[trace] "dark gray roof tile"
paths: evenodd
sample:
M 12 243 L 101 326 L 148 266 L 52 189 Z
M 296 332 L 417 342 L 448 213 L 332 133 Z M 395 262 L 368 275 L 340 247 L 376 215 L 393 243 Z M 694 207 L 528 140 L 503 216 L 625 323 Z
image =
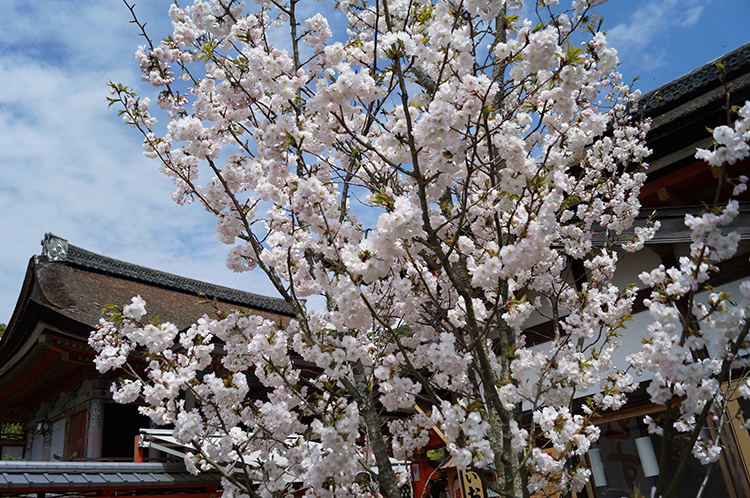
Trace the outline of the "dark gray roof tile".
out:
M 65 484 L 69 483 L 68 479 L 66 479 L 64 475 L 60 473 L 55 473 L 49 472 L 51 473 L 46 473 L 45 476 L 51 484 Z
M 16 474 L 5 474 L 5 478 L 9 486 L 18 487 L 29 487 L 29 483 L 24 474 L 22 473 L 18 473 Z
M 174 483 L 176 480 L 174 476 L 170 474 L 164 473 L 151 473 L 150 475 L 160 482 L 165 482 Z
M 215 473 L 205 473 L 195 476 L 186 472 L 184 465 L 173 463 L 94 462 L 36 462 L 0 461 L 0 486 L 1 490 L 36 488 L 61 489 L 112 486 L 165 486 L 177 484 L 181 486 L 217 484 L 221 478 Z
M 84 479 L 85 479 L 90 483 L 103 483 L 107 482 L 100 474 L 96 473 L 83 473 L 82 475 Z
M 49 483 L 49 481 L 44 474 L 25 472 L 24 476 L 29 483 L 34 485 L 47 484 Z
M 79 474 L 68 472 L 63 473 L 63 475 L 70 483 L 75 484 L 84 484 L 88 483 L 88 481 L 83 474 Z
M 102 478 L 107 482 L 110 483 L 114 484 L 126 482 L 117 474 L 115 473 L 101 473 Z
M 147 483 L 152 483 L 159 482 L 159 481 L 153 474 L 149 473 L 136 473 L 132 474 L 134 477 L 142 482 Z

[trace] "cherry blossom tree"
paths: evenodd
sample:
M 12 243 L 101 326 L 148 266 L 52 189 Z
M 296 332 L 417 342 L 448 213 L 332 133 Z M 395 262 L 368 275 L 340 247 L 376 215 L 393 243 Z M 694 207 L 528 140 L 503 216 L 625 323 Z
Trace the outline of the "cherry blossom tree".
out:
M 132 402 L 141 397 L 150 405 L 142 410 L 158 424 L 174 424 L 175 439 L 193 449 L 184 460 L 191 471 L 219 469 L 227 496 L 284 496 L 298 483 L 306 496 L 399 495 L 399 485 L 409 478 L 392 460 L 408 460 L 426 445 L 432 428 L 440 429 L 458 469 L 492 467 L 499 478 L 485 485 L 504 497 L 527 496 L 552 482 L 565 492 L 580 490 L 591 475 L 582 458 L 600 435 L 593 418 L 602 411 L 620 408 L 636 385 L 630 369 L 613 366 L 612 355 L 636 297 L 636 287 L 617 288 L 612 282 L 618 259 L 616 246 L 636 252 L 654 235 L 658 223 L 626 233 L 639 213 L 638 191 L 645 180 L 648 122 L 635 115 L 639 93 L 620 81 L 616 51 L 609 47 L 593 9 L 602 0 L 577 0 L 567 9 L 555 0 L 538 0 L 532 21 L 518 18 L 523 1 L 338 1 L 335 27 L 322 14 L 302 15 L 311 3 L 297 0 L 255 1 L 252 9 L 231 0 L 196 0 L 192 6 L 169 8 L 174 33 L 155 45 L 134 16 L 147 42 L 136 53 L 145 80 L 158 90 L 157 104 L 169 123 L 160 129 L 147 98 L 113 82 L 112 97 L 126 123 L 142 132 L 144 150 L 174 182 L 176 203 L 198 203 L 215 216 L 219 239 L 230 247 L 227 265 L 235 271 L 261 270 L 295 312 L 285 323 L 239 313 L 203 319 L 182 333 L 172 324 L 143 323 L 147 305 L 139 296 L 123 308 L 113 307 L 91 339 L 100 372 L 124 367 L 132 376 L 113 387 L 115 401 Z M 717 229 L 738 211 L 733 205 L 688 221 L 694 235 L 693 255 L 677 269 L 657 269 L 641 278 L 655 290 L 649 307 L 655 321 L 642 351 L 632 357 L 634 367 L 658 372 L 649 394 L 663 405 L 685 396 L 680 415 L 663 421 L 668 435 L 677 421 L 696 435 L 694 452 L 702 459 L 715 459 L 718 445 L 697 437 L 707 416 L 723 414 L 719 386 L 746 344 L 748 296 L 735 306 L 719 293 L 701 304 L 689 297 L 694 318 L 687 319 L 679 300 L 695 294 L 718 262 L 736 251 L 736 240 Z M 747 105 L 736 127 L 716 129 L 717 150 L 700 152 L 706 160 L 722 163 L 747 154 Z M 525 329 L 528 318 L 540 315 L 551 321 L 548 343 L 535 348 Z M 689 353 L 706 345 L 701 323 L 712 327 L 711 344 L 724 354 L 699 359 Z M 127 357 L 138 349 L 151 361 L 144 373 L 133 368 Z M 310 309 L 305 299 L 323 295 L 325 309 Z M 372 490 L 354 480 L 362 471 L 371 475 Z M 263 385 L 263 395 L 249 396 L 251 378 Z M 222 369 L 208 372 L 213 357 L 220 352 Z M 584 266 L 588 278 L 577 280 L 570 268 Z

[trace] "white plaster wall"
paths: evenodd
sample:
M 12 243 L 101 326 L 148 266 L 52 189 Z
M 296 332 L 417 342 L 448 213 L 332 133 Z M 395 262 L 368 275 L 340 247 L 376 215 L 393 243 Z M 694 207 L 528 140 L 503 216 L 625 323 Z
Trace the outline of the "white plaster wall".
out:
M 626 366 L 625 356 L 639 350 L 641 346 L 641 338 L 648 336 L 647 327 L 653 320 L 648 311 L 644 311 L 634 316 L 634 321 L 628 323 L 621 339 L 622 345 L 616 357 L 615 363 L 620 367 Z M 741 279 L 715 288 L 716 292 L 724 291 L 728 293 L 732 296 L 729 300 L 736 302 L 742 298 L 739 289 L 740 284 L 745 279 Z M 696 297 L 696 303 L 705 302 L 709 295 L 709 292 L 701 292 Z M 718 353 L 709 349 L 709 353 L 713 355 Z M 639 380 L 648 380 L 650 377 L 639 378 Z M 703 327 L 704 331 L 710 332 Z
M 661 264 L 661 258 L 647 247 L 636 253 L 628 253 L 622 250 L 617 251 L 618 258 L 617 269 L 611 283 L 621 289 L 625 289 L 629 284 L 636 284 L 640 290 L 645 285 L 638 279 L 638 275 L 645 271 L 650 271 Z
M 0 454 L 3 459 L 7 456 L 9 456 L 15 459 L 23 458 L 24 454 L 24 447 L 22 446 L 4 445 L 0 450 Z
M 51 442 L 51 459 L 54 459 L 54 455 L 64 456 L 65 429 L 66 421 L 65 416 L 53 422 Z
M 31 460 L 36 461 L 41 461 L 42 459 L 43 441 L 43 437 L 41 433 L 37 433 L 33 438 L 32 445 Z
M 626 357 L 631 354 L 640 350 L 642 344 L 641 340 L 647 333 L 647 327 L 651 322 L 651 318 L 648 312 L 642 312 L 633 316 L 633 321 L 627 322 L 627 329 L 621 331 L 622 336 L 619 338 L 620 346 L 618 350 L 613 354 L 613 366 L 618 369 L 623 369 L 627 368 L 628 364 Z M 594 394 L 601 391 L 600 386 L 595 386 L 584 392 L 577 392 L 575 398 L 579 397 Z M 553 342 L 550 341 L 534 346 L 534 349 L 549 353 Z M 653 375 L 649 372 L 645 372 L 639 376 L 634 376 L 636 382 L 641 382 L 652 379 Z M 597 350 L 601 349 L 602 339 L 596 345 Z M 537 381 L 538 377 L 530 375 L 529 380 Z M 524 409 L 530 408 L 525 405 Z
M 622 250 L 617 251 L 618 259 L 617 270 L 614 276 L 612 283 L 620 289 L 624 289 L 630 284 L 636 284 L 640 290 L 645 285 L 638 279 L 638 275 L 645 271 L 650 271 L 661 264 L 661 259 L 652 251 L 646 248 L 636 253 L 628 253 Z M 548 301 L 543 297 L 541 307 L 530 316 L 525 325 L 527 327 L 533 326 L 542 323 L 547 322 L 552 317 L 552 309 Z M 569 285 L 574 285 L 570 269 L 566 273 L 566 280 Z M 536 296 L 536 293 L 530 292 L 527 298 L 532 302 Z M 568 312 L 561 310 L 561 317 L 567 316 Z
M 625 369 L 628 365 L 627 356 L 640 350 L 642 346 L 641 339 L 648 336 L 648 332 L 647 328 L 653 321 L 653 319 L 647 310 L 633 316 L 633 321 L 627 322 L 627 328 L 622 332 L 622 336 L 619 339 L 621 343 L 620 347 L 613 356 L 613 362 L 616 368 Z M 729 293 L 733 296 L 733 301 L 736 302 L 742 297 L 739 291 L 739 286 L 742 280 L 738 280 L 716 288 L 717 292 L 722 290 Z M 639 376 L 633 376 L 637 382 L 641 382 L 649 380 L 653 378 L 652 372 L 644 372 Z M 700 302 L 705 301 L 710 293 L 704 292 L 697 295 L 696 302 Z M 594 389 L 580 395 L 592 394 L 598 391 Z M 710 354 L 715 355 L 716 351 L 709 350 Z
M 531 327 L 549 321 L 553 315 L 551 304 L 547 298 L 533 291 L 529 291 L 526 297 L 529 302 L 534 302 L 540 297 L 540 305 L 529 317 L 525 324 L 526 327 Z M 567 284 L 571 286 L 575 285 L 570 268 L 565 271 L 565 279 Z M 560 310 L 561 316 L 567 316 L 568 312 L 565 310 Z
M 626 323 L 626 329 L 622 331 L 622 335 L 619 339 L 621 346 L 613 356 L 613 362 L 616 368 L 625 369 L 628 365 L 627 356 L 640 350 L 642 346 L 642 338 L 648 336 L 648 327 L 653 321 L 653 319 L 647 310 L 646 311 L 633 315 L 633 320 Z M 649 373 L 645 373 L 635 379 L 640 382 L 651 379 L 654 376 Z
M 643 250 L 634 254 L 618 251 L 618 268 L 612 283 L 623 290 L 628 284 L 635 283 L 640 290 L 646 286 L 637 278 L 641 272 L 650 271 L 661 264 L 661 258 L 647 247 Z M 633 320 L 626 323 L 626 328 L 621 332 L 620 347 L 613 355 L 613 361 L 615 368 L 624 369 L 628 367 L 627 356 L 639 351 L 642 346 L 642 339 L 648 336 L 648 326 L 654 321 L 647 310 L 632 316 Z M 722 290 L 731 294 L 733 303 L 739 301 L 742 297 L 739 291 L 739 286 L 742 280 L 738 280 L 716 288 L 717 292 Z M 539 312 L 535 312 L 525 324 L 527 327 L 546 322 L 549 318 L 542 316 L 551 314 L 549 306 L 545 304 Z M 689 251 L 689 244 L 674 244 L 675 257 L 687 255 Z M 653 372 L 643 372 L 639 375 L 633 373 L 635 381 L 642 382 L 653 379 Z M 549 351 L 551 346 L 550 342 L 535 346 L 536 350 Z M 588 395 L 598 392 L 600 388 L 596 387 L 586 392 L 576 393 L 576 397 Z M 710 293 L 704 292 L 697 296 L 697 302 L 705 301 Z M 709 352 L 713 355 L 717 353 L 709 348 Z M 743 244 L 750 244 L 750 242 L 743 241 Z
M 745 280 L 741 279 L 723 286 L 715 288 L 716 292 L 723 291 L 731 294 L 730 301 L 737 303 L 744 298 L 741 294 L 739 288 L 740 284 Z M 709 292 L 703 292 L 697 295 L 696 303 L 705 302 L 708 298 L 710 294 Z M 702 330 L 708 333 L 710 338 L 715 338 L 719 335 L 714 331 L 702 326 Z M 715 347 L 711 347 L 710 341 L 707 348 L 710 354 L 714 356 L 721 352 L 715 350 Z

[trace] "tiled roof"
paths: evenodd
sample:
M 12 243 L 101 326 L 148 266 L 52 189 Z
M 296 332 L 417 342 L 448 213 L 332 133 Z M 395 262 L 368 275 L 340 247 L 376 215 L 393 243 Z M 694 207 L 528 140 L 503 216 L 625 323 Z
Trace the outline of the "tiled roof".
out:
M 215 485 L 220 481 L 217 473 L 202 473 L 196 476 L 189 473 L 182 464 L 172 463 L 95 462 L 78 462 L 0 461 L 0 490 L 52 488 L 58 489 L 67 488 L 138 487 Z
M 66 240 L 49 233 L 47 233 L 43 242 L 43 254 L 49 263 L 63 261 L 75 267 L 94 270 L 110 276 L 121 277 L 131 280 L 182 292 L 195 296 L 202 296 L 249 308 L 292 316 L 294 311 L 283 299 L 264 296 L 196 280 L 122 261 L 94 253 L 84 249 L 68 244 Z M 127 304 L 129 298 L 125 303 L 113 302 L 113 304 Z
M 640 100 L 643 112 L 652 116 L 666 111 L 688 100 L 696 95 L 721 86 L 720 72 L 716 63 L 722 63 L 729 80 L 737 75 L 747 71 L 750 67 L 750 42 L 733 50 L 710 62 L 643 95 Z

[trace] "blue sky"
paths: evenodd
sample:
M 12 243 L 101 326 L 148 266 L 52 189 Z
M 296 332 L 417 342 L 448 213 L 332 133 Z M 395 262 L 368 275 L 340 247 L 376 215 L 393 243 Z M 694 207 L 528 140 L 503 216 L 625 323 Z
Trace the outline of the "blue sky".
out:
M 142 156 L 138 133 L 122 124 L 115 111 L 106 107 L 108 79 L 131 85 L 139 84 L 139 75 L 133 54 L 140 41 L 125 6 L 117 0 L 4 0 L 0 24 L 0 232 L 4 236 L 0 258 L 0 323 L 10 319 L 30 256 L 40 253 L 40 241 L 48 231 L 68 239 L 70 243 L 105 255 L 186 276 L 264 294 L 274 294 L 261 275 L 235 274 L 224 267 L 226 248 L 217 241 L 211 217 L 197 206 L 178 207 L 170 200 L 171 182 L 158 172 L 158 165 Z M 629 81 L 639 74 L 636 86 L 647 92 L 749 41 L 746 25 L 750 19 L 750 0 L 612 0 L 598 9 L 605 17 L 604 27 L 622 58 L 621 70 Z M 137 5 L 140 19 L 147 21 L 151 36 L 160 37 L 167 33 L 169 0 L 145 0 Z M 307 0 L 310 12 L 324 5 Z

